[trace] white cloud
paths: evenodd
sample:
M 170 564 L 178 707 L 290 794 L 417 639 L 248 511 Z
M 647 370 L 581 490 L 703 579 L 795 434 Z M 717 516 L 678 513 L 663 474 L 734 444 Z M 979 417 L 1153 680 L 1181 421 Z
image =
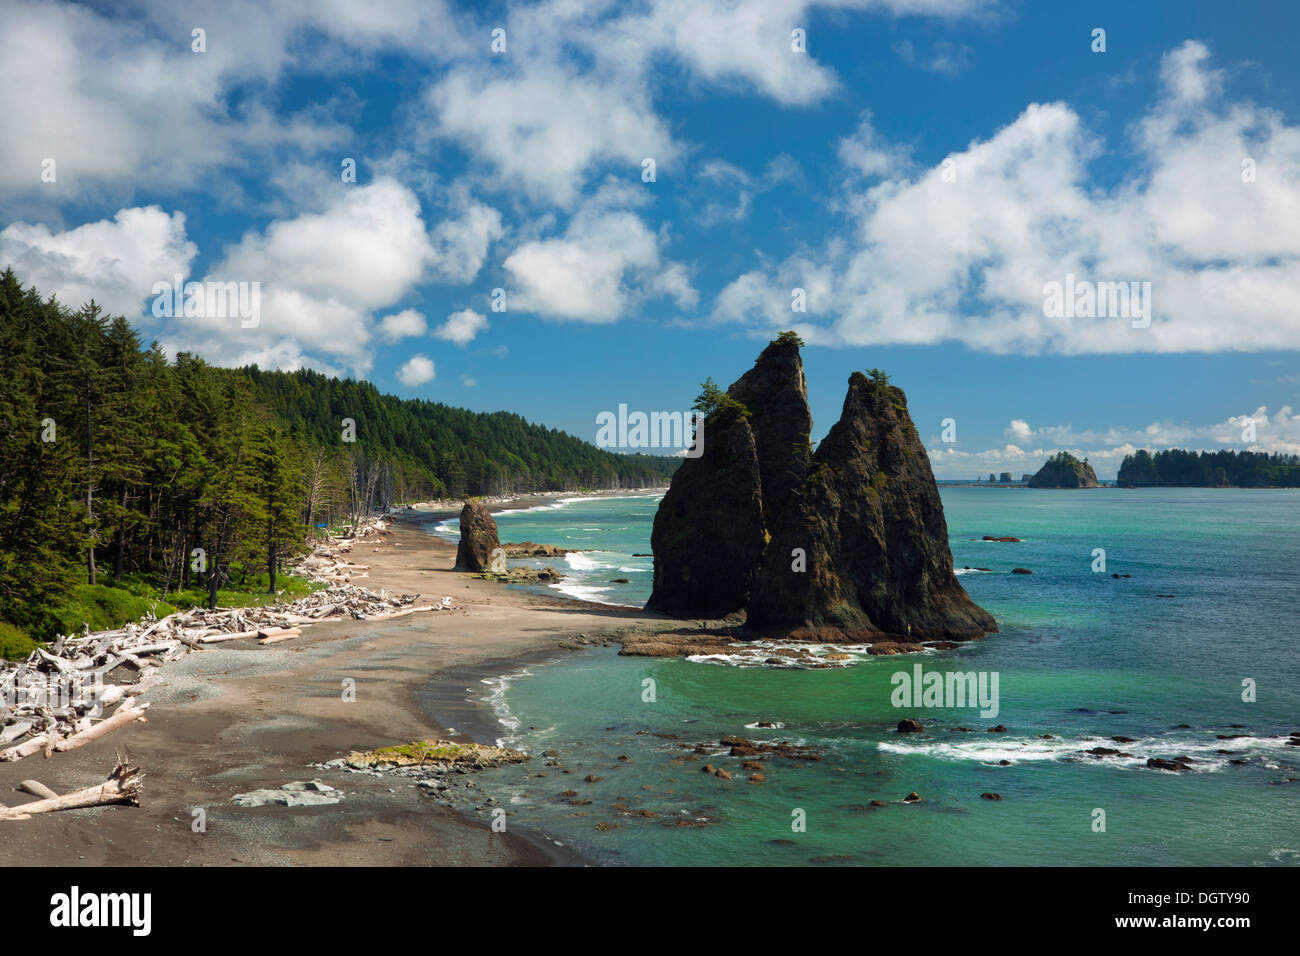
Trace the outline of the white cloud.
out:
M 450 314 L 447 321 L 434 332 L 435 337 L 453 342 L 463 348 L 480 332 L 488 328 L 488 322 L 484 315 L 471 309 L 464 309 Z
M 434 362 L 423 355 L 415 355 L 402 365 L 396 374 L 399 381 L 407 387 L 415 387 L 431 381 L 435 378 L 436 372 Z
M 466 375 L 461 375 L 460 381 L 463 386 L 468 388 L 477 386 L 477 380 L 470 376 Z
M 1008 430 L 1015 440 L 1021 442 L 1029 440 L 1032 434 L 1030 427 L 1026 421 L 1020 420 L 1012 420 Z
M 958 341 L 972 348 L 998 353 L 1079 353 L 1253 350 L 1300 347 L 1300 313 L 1294 307 L 1294 290 L 1300 286 L 1300 128 L 1287 125 L 1279 113 L 1249 104 L 1218 102 L 1218 76 L 1207 68 L 1208 50 L 1191 40 L 1164 57 L 1161 95 L 1133 129 L 1138 171 L 1110 189 L 1092 183 L 1087 164 L 1103 147 L 1064 103 L 1032 104 L 1010 125 L 948 157 L 955 181 L 946 181 L 944 164 L 911 176 L 894 175 L 847 197 L 856 221 L 852 236 L 828 244 L 821 259 L 833 267 L 829 306 L 809 313 L 810 341 L 853 346 Z M 1044 316 L 1044 287 L 1069 275 L 1095 282 L 1150 282 L 1154 315 L 1149 328 L 1133 328 L 1129 318 L 1060 319 Z M 874 139 L 858 136 L 842 147 L 842 158 L 865 172 L 888 168 Z M 785 283 L 746 274 L 721 293 L 715 313 L 748 289 L 777 293 Z M 1258 180 L 1244 183 L 1241 162 L 1253 158 Z M 790 268 L 785 265 L 760 270 L 766 277 Z
M 251 361 L 291 368 L 303 365 L 334 368 L 340 364 L 362 375 L 372 364 L 372 312 L 398 303 L 423 278 L 434 253 L 413 192 L 389 178 L 364 186 L 339 186 L 331 203 L 323 210 L 272 222 L 263 233 L 249 232 L 209 271 L 208 280 L 261 282 L 261 315 L 258 327 L 245 329 L 227 320 L 210 317 L 176 319 L 161 340 L 171 350 L 190 349 L 219 364 L 240 365 Z M 409 316 L 390 331 L 409 324 Z
M 470 282 L 477 276 L 487 257 L 489 245 L 503 235 L 502 219 L 499 210 L 465 197 L 459 201 L 458 217 L 443 220 L 434 228 L 431 237 L 434 248 L 434 272 L 444 281 L 461 284 Z
M 425 317 L 419 312 L 413 309 L 407 309 L 400 312 L 386 316 L 380 322 L 378 328 L 378 334 L 382 341 L 392 344 L 404 338 L 422 336 L 427 332 L 427 325 Z
M 518 75 L 503 75 L 488 64 L 477 62 L 456 68 L 428 91 L 439 135 L 455 139 L 495 169 L 498 184 L 510 184 L 531 196 L 567 207 L 577 200 L 589 169 L 599 163 L 616 163 L 639 173 L 642 158 L 653 157 L 662 167 L 675 158 L 679 150 L 663 122 L 651 111 L 649 94 L 638 79 L 626 86 L 576 74 L 564 67 L 538 63 L 527 64 Z
M 660 236 L 650 231 L 634 211 L 617 207 L 616 201 L 624 196 L 619 190 L 604 190 L 575 214 L 562 237 L 525 242 L 505 260 L 504 267 L 511 278 L 510 307 L 551 317 L 596 323 L 614 322 L 626 314 L 633 305 L 649 298 L 668 295 L 682 308 L 693 307 L 698 299 L 684 265 L 661 258 Z
M 1144 426 L 1102 429 L 1077 429 L 1065 424 L 1033 429 L 1024 420 L 1013 420 L 1006 432 L 1014 441 L 1001 447 L 969 452 L 940 441 L 938 436 L 931 436 L 926 445 L 937 478 L 971 478 L 991 472 L 1012 471 L 1016 478 L 1037 470 L 1051 455 L 1064 450 L 1092 464 L 1099 477 L 1113 479 L 1124 457 L 1142 448 L 1155 452 L 1166 449 L 1215 450 L 1222 448 L 1284 454 L 1300 454 L 1300 413 L 1286 405 L 1273 414 L 1262 405 L 1253 411 L 1229 416 L 1219 422 L 1199 425 L 1156 421 Z M 1245 441 L 1247 422 L 1253 422 L 1255 441 Z
M 43 296 L 54 294 L 64 306 L 77 310 L 92 298 L 108 312 L 136 319 L 156 282 L 172 282 L 175 274 L 186 274 L 198 248 L 186 238 L 185 217 L 181 212 L 167 213 L 157 206 L 120 209 L 112 220 L 99 220 L 62 232 L 53 232 L 42 224 L 13 223 L 0 232 L 0 266 L 11 266 L 25 284 L 35 286 Z
M 5 135 L 0 138 L 0 193 L 29 193 L 57 201 L 78 195 L 91 185 L 147 185 L 154 189 L 192 185 L 199 175 L 216 167 L 242 165 L 280 146 L 310 151 L 342 141 L 342 126 L 314 111 L 272 114 L 257 84 L 275 79 L 292 57 L 288 52 L 289 38 L 305 24 L 301 15 L 282 5 L 271 9 L 243 2 L 188 5 L 183 11 L 158 2 L 141 18 L 103 15 L 81 4 L 6 0 L 0 42 L 0 115 L 5 116 Z M 207 53 L 191 52 L 191 28 L 203 23 L 210 37 Z M 48 185 L 40 180 L 41 161 L 47 157 L 56 161 L 57 183 Z M 233 109 L 228 94 L 242 84 L 251 84 Z
M 841 163 L 857 174 L 868 177 L 882 177 L 888 174 L 903 172 L 911 165 L 906 150 L 885 141 L 874 128 L 870 112 L 864 114 L 857 129 L 852 135 L 841 140 L 838 147 L 838 155 Z

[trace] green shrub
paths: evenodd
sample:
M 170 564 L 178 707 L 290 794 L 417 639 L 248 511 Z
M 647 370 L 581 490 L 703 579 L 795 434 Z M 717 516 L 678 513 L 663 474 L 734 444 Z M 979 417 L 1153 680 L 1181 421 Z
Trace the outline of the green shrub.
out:
M 38 646 L 38 642 L 29 637 L 25 631 L 15 625 L 0 622 L 0 659 L 11 660 L 18 660 L 26 657 Z

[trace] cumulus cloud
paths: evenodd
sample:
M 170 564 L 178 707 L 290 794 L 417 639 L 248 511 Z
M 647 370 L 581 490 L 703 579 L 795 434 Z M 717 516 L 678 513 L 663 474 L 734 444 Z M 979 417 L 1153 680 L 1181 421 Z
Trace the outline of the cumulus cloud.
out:
M 187 348 L 221 364 L 238 365 L 253 361 L 291 368 L 306 364 L 324 368 L 343 366 L 363 375 L 371 367 L 372 313 L 400 301 L 422 279 L 434 252 L 413 192 L 389 178 L 364 186 L 341 187 L 326 209 L 272 222 L 263 232 L 249 232 L 208 272 L 207 281 L 259 282 L 261 291 L 260 321 L 255 328 L 244 328 L 221 317 L 208 316 L 176 319 L 161 340 L 171 350 Z M 403 317 L 379 333 L 384 337 L 412 324 L 411 316 Z
M 488 64 L 472 63 L 454 70 L 433 86 L 428 97 L 435 113 L 439 135 L 455 139 L 497 171 L 497 181 L 510 184 L 537 198 L 567 207 L 577 199 L 589 168 L 599 162 L 616 162 L 637 169 L 645 156 L 664 164 L 675 157 L 679 149 L 664 124 L 651 110 L 647 90 L 620 88 L 548 63 L 525 66 L 519 75 L 503 77 Z
M 480 332 L 488 328 L 488 322 L 484 315 L 471 309 L 465 309 L 452 313 L 447 320 L 433 334 L 438 338 L 452 342 L 464 348 Z
M 104 15 L 82 4 L 7 0 L 0 37 L 0 115 L 5 116 L 5 135 L 0 138 L 0 193 L 40 192 L 57 200 L 78 195 L 91 185 L 170 187 L 190 186 L 204 172 L 223 166 L 240 165 L 279 147 L 310 151 L 341 142 L 344 128 L 332 119 L 310 110 L 275 115 L 262 87 L 306 51 L 290 52 L 290 39 L 309 26 L 328 35 L 342 27 L 342 17 L 245 2 L 194 4 L 182 10 L 164 2 L 145 2 L 146 15 L 138 18 Z M 212 38 L 205 53 L 191 51 L 191 30 L 201 22 Z M 41 162 L 55 159 L 58 184 L 45 184 L 40 180 Z M 357 40 L 364 30 L 337 33 Z M 244 94 L 233 102 L 230 94 L 240 87 Z M 312 66 L 322 68 L 318 54 Z
M 479 273 L 487 257 L 490 243 L 503 236 L 502 218 L 499 211 L 485 204 L 464 197 L 458 201 L 458 215 L 441 221 L 432 231 L 431 238 L 434 250 L 433 269 L 438 278 L 450 283 L 464 284 L 473 280 Z
M 386 316 L 379 323 L 377 332 L 381 340 L 390 344 L 397 342 L 404 338 L 423 336 L 427 330 L 427 323 L 423 314 L 413 309 L 407 309 L 400 312 Z
M 1221 82 L 1208 66 L 1209 50 L 1191 40 L 1163 58 L 1160 95 L 1131 131 L 1139 159 L 1132 177 L 1108 189 L 1093 182 L 1087 164 L 1104 146 L 1065 103 L 1031 104 L 1010 124 L 923 172 L 888 177 L 848 196 L 855 223 L 852 234 L 827 245 L 822 260 L 834 266 L 828 308 L 809 311 L 810 341 L 851 346 L 956 341 L 990 353 L 1065 353 L 1150 352 L 1300 348 L 1300 316 L 1292 303 L 1300 276 L 1300 130 L 1273 111 L 1245 103 L 1221 103 Z M 1045 316 L 1047 286 L 1070 276 L 1091 282 L 1150 282 L 1152 304 L 1150 327 L 1136 327 L 1128 317 L 1060 318 Z M 780 274 L 788 264 L 739 277 L 719 295 L 717 313 L 742 294 L 776 299 L 750 315 L 772 317 L 789 293 Z M 841 158 L 867 173 L 889 169 L 874 139 L 841 147 Z M 1257 174 L 1252 182 L 1243 173 L 1243 159 L 1250 159 Z
M 662 258 L 660 235 L 650 230 L 636 213 L 617 204 L 628 194 L 606 190 L 587 203 L 571 219 L 563 236 L 526 242 L 517 248 L 503 263 L 512 281 L 510 307 L 551 317 L 595 323 L 610 323 L 624 316 L 633 305 L 652 297 L 669 296 L 682 308 L 694 307 L 698 297 L 684 265 Z
M 434 361 L 421 354 L 410 357 L 400 368 L 396 374 L 399 381 L 407 387 L 415 387 L 430 382 L 435 378 L 436 373 Z
M 176 274 L 187 274 L 198 248 L 186 238 L 186 219 L 182 212 L 167 213 L 157 206 L 120 209 L 112 220 L 100 220 L 58 233 L 41 224 L 13 223 L 0 232 L 0 266 L 11 266 L 25 284 L 33 285 L 44 295 L 55 294 L 63 305 L 75 309 L 93 299 L 110 313 L 136 318 L 156 282 L 172 282 Z
M 478 52 L 456 61 L 426 92 L 433 136 L 454 141 L 493 168 L 495 185 L 517 188 L 536 200 L 570 208 L 578 202 L 584 182 L 601 166 L 639 167 L 645 157 L 655 158 L 659 174 L 672 172 L 685 149 L 656 112 L 654 71 L 665 65 L 708 87 L 756 95 L 790 106 L 812 105 L 833 93 L 840 86 L 834 71 L 815 59 L 820 36 L 811 31 L 804 51 L 793 50 L 792 30 L 808 30 L 814 8 L 827 5 L 807 0 L 769 0 L 737 3 L 732 0 L 653 0 L 635 7 L 556 0 L 512 8 L 502 22 L 507 36 L 507 54 L 486 59 Z M 901 15 L 961 17 L 988 7 L 994 0 L 837 0 L 832 6 L 878 10 Z

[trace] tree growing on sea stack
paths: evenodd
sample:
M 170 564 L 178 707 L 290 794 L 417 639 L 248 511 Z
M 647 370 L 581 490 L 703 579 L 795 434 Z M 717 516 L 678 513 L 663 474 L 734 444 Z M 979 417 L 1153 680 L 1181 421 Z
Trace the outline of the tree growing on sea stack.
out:
M 459 571 L 484 572 L 490 570 L 492 552 L 500 547 L 497 526 L 487 507 L 478 499 L 467 499 L 460 515 L 460 540 L 454 569 Z
M 1050 458 L 1045 464 L 1028 482 L 1030 488 L 1091 488 L 1100 487 L 1095 472 L 1087 460 L 1081 461 L 1066 452 L 1060 452 Z
M 718 617 L 744 609 L 748 615 L 744 635 L 751 638 L 784 635 L 830 641 L 863 640 L 973 639 L 998 630 L 992 617 L 970 599 L 955 577 L 942 506 L 927 456 L 907 410 L 905 395 L 877 369 L 851 375 L 841 418 L 813 454 L 807 394 L 797 335 L 785 332 L 765 349 L 754 367 L 724 393 L 734 404 L 723 402 L 705 422 L 704 455 L 684 461 L 659 507 L 651 539 L 655 558 L 654 587 L 648 608 L 684 617 Z

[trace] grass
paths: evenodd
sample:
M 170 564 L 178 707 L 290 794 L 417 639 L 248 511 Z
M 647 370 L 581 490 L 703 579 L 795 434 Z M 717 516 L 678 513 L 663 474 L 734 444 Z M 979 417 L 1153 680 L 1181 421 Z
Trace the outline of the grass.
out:
M 0 622 L 0 659 L 9 660 L 18 660 L 27 657 L 40 643 L 33 639 L 22 629 L 12 624 Z
M 415 761 L 424 761 L 453 758 L 465 755 L 468 751 L 463 745 L 446 743 L 437 741 L 421 741 L 392 747 L 381 748 L 374 751 L 374 755 L 401 757 Z
M 77 634 L 87 625 L 91 631 L 117 629 L 150 615 L 160 618 L 179 610 L 208 606 L 209 595 L 205 586 L 169 591 L 165 602 L 158 582 L 148 575 L 128 574 L 121 581 L 97 584 L 69 583 L 59 598 L 48 605 L 26 631 L 12 624 L 0 623 L 0 657 L 12 658 L 25 656 L 40 641 L 31 634 L 50 641 L 58 634 Z M 249 574 L 237 565 L 232 568 L 232 580 L 217 592 L 217 604 L 222 607 L 245 607 L 293 600 L 327 586 L 284 574 L 276 575 L 277 594 L 267 594 L 269 579 L 265 573 Z

